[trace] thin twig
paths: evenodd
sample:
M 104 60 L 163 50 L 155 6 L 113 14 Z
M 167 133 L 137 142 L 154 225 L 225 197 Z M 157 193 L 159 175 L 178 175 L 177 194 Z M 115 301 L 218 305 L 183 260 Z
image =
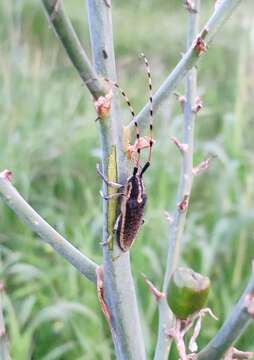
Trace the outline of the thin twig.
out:
M 20 219 L 28 225 L 31 230 L 38 234 L 41 239 L 52 247 L 57 253 L 63 257 L 92 282 L 96 283 L 96 268 L 97 266 L 94 262 L 84 255 L 70 243 L 54 229 L 43 219 L 37 213 L 22 197 L 11 183 L 10 178 L 11 173 L 7 170 L 0 173 L 0 196 L 5 203 L 13 210 Z
M 9 350 L 8 341 L 7 337 L 6 332 L 5 324 L 3 314 L 3 298 L 4 286 L 2 282 L 0 280 L 0 359 L 3 360 L 10 360 Z
M 167 290 L 169 279 L 176 267 L 178 262 L 181 239 L 183 234 L 191 191 L 192 190 L 193 174 L 193 161 L 194 135 L 196 112 L 192 110 L 194 109 L 197 93 L 197 70 L 195 67 L 190 70 L 186 78 L 185 85 L 185 93 L 184 111 L 183 134 L 183 139 L 182 143 L 187 144 L 186 151 L 182 152 L 182 169 L 180 177 L 177 199 L 177 205 L 172 224 L 170 224 L 169 237 L 169 245 L 167 267 L 164 278 L 163 287 L 163 291 L 166 292 Z M 190 12 L 189 15 L 189 20 L 187 34 L 187 49 L 195 38 L 198 31 L 200 0 L 196 0 L 192 2 L 197 11 L 196 13 Z
M 196 112 L 193 111 L 196 99 L 197 91 L 197 71 L 195 67 L 187 74 L 185 85 L 185 100 L 183 106 L 184 114 L 183 137 L 182 143 L 186 144 L 185 151 L 181 151 L 182 161 L 182 169 L 180 177 L 177 200 L 177 205 L 173 219 L 173 221 L 170 225 L 168 255 L 166 269 L 163 284 L 163 292 L 167 294 L 167 290 L 170 277 L 176 267 L 178 262 L 180 245 L 185 223 L 192 186 L 193 174 L 193 158 L 194 136 L 194 128 L 196 116 Z M 171 340 L 165 332 L 165 317 L 168 316 L 168 310 L 165 303 L 159 303 L 159 320 L 158 337 L 155 356 L 155 360 L 159 360 L 167 358 L 170 346 Z M 198 33 L 198 29 L 200 5 L 200 0 L 194 0 L 193 5 L 197 12 L 189 12 L 189 17 L 187 33 L 187 49 L 189 48 Z M 172 315 L 170 320 L 172 323 Z
M 136 298 L 134 284 L 131 272 L 129 252 L 122 254 L 117 245 L 113 231 L 113 225 L 116 220 L 117 215 L 117 204 L 112 201 L 108 202 L 104 201 L 103 241 L 104 245 L 110 239 L 108 246 L 103 246 L 104 274 L 105 300 L 112 316 L 112 320 L 111 324 L 115 335 L 113 338 L 117 359 L 140 360 L 144 360 L 145 356 L 144 339 L 142 334 Z M 94 66 L 98 74 L 108 79 L 115 81 L 116 77 L 115 61 L 113 45 L 112 22 L 111 8 L 105 5 L 104 0 L 87 0 L 90 35 Z M 123 148 L 123 126 L 115 94 L 112 99 L 112 110 L 110 116 L 103 120 L 98 121 L 102 145 L 102 168 L 103 172 L 110 181 L 117 182 L 124 184 L 126 180 L 126 163 Z M 104 184 L 104 192 L 109 193 L 113 189 Z
M 78 72 L 81 78 L 95 99 L 97 99 L 101 96 L 106 95 L 107 90 L 98 77 L 92 66 L 88 57 L 80 42 L 74 29 L 69 18 L 65 12 L 62 2 L 62 0 L 41 0 L 44 6 L 48 15 L 50 23 L 52 24 L 56 33 L 58 37 L 65 49 L 71 61 Z
M 221 26 L 225 24 L 226 20 L 228 19 L 235 9 L 243 0 L 222 0 L 216 8 L 214 12 L 194 42 L 190 47 L 171 73 L 155 93 L 153 98 L 154 112 L 156 112 L 163 101 L 165 101 L 178 85 L 192 67 L 199 61 L 200 55 L 200 51 L 197 51 L 197 45 L 201 45 L 202 41 L 206 41 L 206 45 L 210 44 L 213 38 L 217 33 Z M 134 127 L 136 121 L 141 127 L 145 127 L 147 125 L 149 116 L 149 103 L 147 103 L 141 111 L 137 115 L 134 120 L 129 123 L 128 128 Z
M 248 306 L 247 301 L 248 295 L 253 297 L 254 289 L 254 273 L 252 272 L 251 278 L 247 286 L 240 299 L 233 309 L 228 317 L 220 329 L 215 336 L 201 352 L 197 355 L 197 360 L 214 360 L 221 359 L 226 352 L 236 341 L 244 332 L 249 325 L 254 321 L 251 315 L 248 311 Z

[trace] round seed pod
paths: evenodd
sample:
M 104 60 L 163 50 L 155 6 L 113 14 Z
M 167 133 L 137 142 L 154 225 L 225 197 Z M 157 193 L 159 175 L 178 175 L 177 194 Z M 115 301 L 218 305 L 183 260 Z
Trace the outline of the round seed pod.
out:
M 167 299 L 170 307 L 173 312 L 177 318 L 184 320 L 190 315 L 202 309 L 206 304 L 209 290 L 210 286 L 210 282 L 209 278 L 193 271 L 192 269 L 188 268 L 179 267 L 173 274 L 170 281 Z

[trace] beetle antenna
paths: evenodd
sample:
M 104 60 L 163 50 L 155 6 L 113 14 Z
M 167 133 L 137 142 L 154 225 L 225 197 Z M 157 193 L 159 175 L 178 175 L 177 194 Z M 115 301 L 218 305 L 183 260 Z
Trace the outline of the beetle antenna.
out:
M 154 143 L 153 138 L 153 100 L 152 85 L 152 81 L 149 63 L 144 53 L 141 53 L 141 57 L 143 58 L 145 63 L 148 80 L 149 93 L 149 97 L 150 111 L 149 110 L 150 116 L 150 120 L 149 129 L 150 133 L 149 148 L 148 160 L 147 161 L 143 167 L 140 175 L 142 176 L 143 174 L 147 169 L 150 165 L 151 160 L 153 143 Z
M 105 80 L 116 88 L 117 88 L 120 93 L 124 99 L 131 113 L 133 120 L 134 118 L 134 123 L 136 131 L 136 134 L 137 144 L 139 143 L 140 135 L 138 124 L 135 120 L 135 113 L 133 108 L 128 97 L 125 92 L 119 85 L 119 84 L 115 82 L 108 79 L 105 79 Z M 136 162 L 133 172 L 134 177 L 137 173 L 140 165 L 140 152 L 141 152 L 139 147 L 137 147 L 137 157 Z

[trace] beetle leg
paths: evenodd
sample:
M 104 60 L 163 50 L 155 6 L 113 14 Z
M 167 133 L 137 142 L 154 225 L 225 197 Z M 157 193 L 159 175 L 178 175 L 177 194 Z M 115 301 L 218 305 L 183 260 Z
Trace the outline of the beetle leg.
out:
M 121 196 L 123 196 L 126 194 L 122 193 L 116 193 L 108 195 L 103 194 L 103 193 L 100 189 L 100 194 L 103 199 L 105 200 L 109 200 L 117 198 Z
M 100 244 L 100 245 L 105 246 L 109 244 L 112 238 L 112 235 L 109 235 L 107 239 L 105 241 L 101 241 Z
M 112 239 L 112 235 L 111 233 L 105 241 L 101 241 L 100 244 L 100 245 L 105 246 L 109 244 Z M 113 228 L 113 234 L 115 234 L 118 228 L 119 223 L 120 219 L 120 215 L 121 216 L 120 214 L 117 218 Z
M 96 168 L 97 173 L 108 186 L 119 189 L 124 187 L 124 185 L 111 181 L 108 181 L 102 172 L 101 172 L 99 164 L 98 165 L 97 163 Z
M 115 224 L 114 225 L 113 232 L 115 233 L 117 231 L 120 219 L 121 215 L 121 213 L 117 218 Z
M 116 193 L 108 195 L 105 195 L 100 189 L 100 194 L 103 199 L 106 200 L 116 199 L 117 198 L 124 195 L 123 193 Z

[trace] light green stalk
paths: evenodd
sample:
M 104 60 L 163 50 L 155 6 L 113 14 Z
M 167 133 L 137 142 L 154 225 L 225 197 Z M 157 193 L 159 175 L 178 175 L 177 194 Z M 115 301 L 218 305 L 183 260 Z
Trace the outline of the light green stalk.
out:
M 183 138 L 182 143 L 187 145 L 186 150 L 182 152 L 182 169 L 180 177 L 177 200 L 176 203 L 181 203 L 186 196 L 189 202 L 192 187 L 193 173 L 193 164 L 194 130 L 196 116 L 195 107 L 195 102 L 197 94 L 197 70 L 193 67 L 186 76 L 185 87 L 184 119 L 183 128 Z M 179 258 L 180 246 L 186 220 L 187 210 L 183 211 L 177 205 L 173 221 L 170 225 L 168 253 L 166 269 L 163 282 L 163 292 L 167 293 L 170 277 L 177 266 Z M 174 317 L 167 305 L 166 299 L 162 298 L 159 302 L 159 319 L 158 338 L 155 356 L 155 360 L 167 360 L 170 349 L 171 340 L 166 333 L 166 329 L 173 326 Z M 191 46 L 198 32 L 199 22 L 200 0 L 194 0 L 193 5 L 197 12 L 190 12 L 189 15 L 187 30 L 187 49 Z
M 215 336 L 208 344 L 198 355 L 196 360 L 217 360 L 221 359 L 225 353 L 237 340 L 246 330 L 249 325 L 254 321 L 248 312 L 246 306 L 246 299 L 249 294 L 253 299 L 254 287 L 254 277 L 253 268 L 251 278 L 246 288 L 237 304 L 235 306 L 222 326 Z
M 117 359 L 136 360 L 144 360 L 145 356 L 144 339 L 142 334 L 135 291 L 131 270 L 129 252 L 123 254 L 119 249 L 114 238 L 112 251 L 112 243 L 108 246 L 103 246 L 104 277 L 105 297 L 112 316 L 113 337 Z M 87 0 L 88 16 L 94 67 L 98 74 L 111 80 L 116 81 L 116 73 L 113 43 L 112 22 L 112 17 L 110 4 L 104 0 Z M 123 128 L 121 116 L 115 96 L 113 96 L 111 115 L 107 118 L 99 121 L 99 129 L 101 138 L 102 150 L 102 165 L 104 173 L 111 176 L 110 180 L 117 181 L 123 184 L 126 180 L 126 163 L 123 148 Z M 117 213 L 116 208 L 104 201 L 104 218 L 103 241 L 107 241 L 108 237 L 114 235 L 108 232 L 112 230 L 112 216 L 116 220 Z M 112 160 L 114 149 L 116 149 L 117 171 L 115 171 Z M 109 191 L 104 183 L 104 192 Z M 117 174 L 119 178 L 113 178 Z
M 35 232 L 41 239 L 43 241 L 48 244 L 59 254 L 69 262 L 92 282 L 96 282 L 96 275 L 95 270 L 97 265 L 77 249 L 62 236 L 43 219 L 37 213 L 22 197 L 11 183 L 7 175 L 8 174 L 7 169 L 0 174 L 0 196 L 7 206 L 9 206 L 23 222 L 27 224 L 31 230 Z
M 107 89 L 103 85 L 99 79 L 91 64 L 89 59 L 78 38 L 69 18 L 65 12 L 62 2 L 62 0 L 42 0 L 42 2 L 48 15 L 50 23 L 51 23 L 60 41 L 64 47 L 71 61 L 78 72 L 81 78 L 95 99 L 98 99 L 98 97 L 107 93 Z

